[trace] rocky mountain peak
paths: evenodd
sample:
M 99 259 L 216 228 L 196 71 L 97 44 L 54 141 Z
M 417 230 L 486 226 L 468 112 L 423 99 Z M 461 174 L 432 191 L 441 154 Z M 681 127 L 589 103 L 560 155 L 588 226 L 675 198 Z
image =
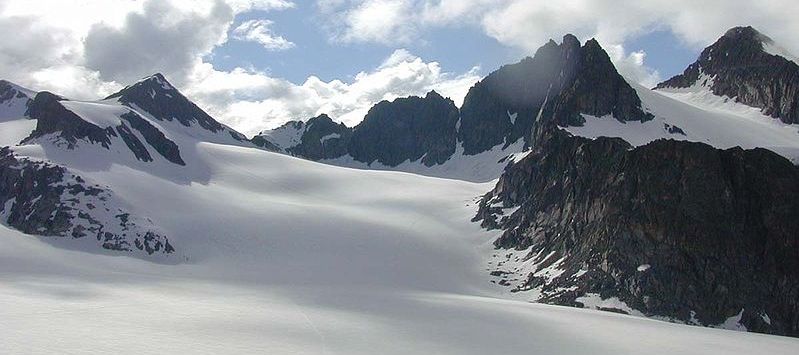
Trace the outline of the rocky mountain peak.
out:
M 330 117 L 326 114 L 323 113 L 315 117 L 310 118 L 306 123 L 309 126 L 317 123 L 324 124 L 336 124 L 331 117 Z
M 575 35 L 571 34 L 565 34 L 562 39 L 562 46 L 564 46 L 568 48 L 578 48 L 582 45 L 581 44 L 579 40 Z
M 657 85 L 655 89 L 678 89 L 691 87 L 697 85 L 706 85 L 715 95 L 730 97 L 743 104 L 762 109 L 763 113 L 787 123 L 799 123 L 799 66 L 790 55 L 770 38 L 750 26 L 731 28 L 714 43 L 703 50 L 696 62 L 688 66 L 684 72 Z M 714 78 L 706 84 L 700 78 Z
M 533 57 L 528 57 L 517 63 L 503 66 L 472 87 L 466 97 L 461 112 L 461 127 L 459 138 L 463 143 L 465 153 L 470 155 L 479 153 L 501 144 L 506 147 L 523 137 L 529 143 L 535 125 L 546 122 L 553 122 L 561 126 L 580 125 L 584 122 L 582 114 L 597 116 L 611 115 L 620 121 L 644 121 L 652 118 L 641 109 L 640 99 L 636 93 L 616 70 L 608 55 L 596 40 L 589 40 L 583 46 L 574 35 L 566 34 L 560 45 L 551 40 L 537 50 Z
M 432 90 L 425 95 L 425 99 L 431 99 L 440 100 L 445 99 L 444 97 L 434 90 Z
M 160 73 L 156 73 L 128 86 L 105 99 L 115 99 L 128 106 L 137 106 L 151 114 L 155 119 L 169 121 L 175 120 L 188 127 L 198 123 L 202 128 L 215 132 L 221 131 L 225 128 L 218 122 L 183 95 Z M 241 138 L 232 133 L 235 139 Z
M 160 73 L 157 73 L 146 77 L 138 81 L 107 97 L 106 99 L 110 99 L 117 98 L 121 101 L 131 102 L 149 95 L 152 100 L 157 96 L 163 95 L 169 97 L 179 93 L 177 89 Z
M 723 36 L 725 38 L 730 38 L 735 40 L 748 39 L 760 40 L 764 35 L 751 26 L 738 26 L 728 29 Z
M 349 146 L 349 152 L 356 160 L 370 164 L 376 161 L 381 164 L 395 166 L 405 161 L 416 161 L 420 159 L 427 166 L 444 163 L 455 151 L 456 137 L 456 126 L 459 116 L 458 109 L 452 100 L 443 97 L 434 91 L 430 91 L 424 98 L 414 96 L 381 102 L 371 108 L 361 123 L 355 127 Z
M 111 143 L 109 137 L 110 131 L 103 127 L 100 127 L 85 120 L 61 104 L 61 101 L 69 101 L 62 97 L 47 91 L 42 91 L 37 94 L 29 105 L 26 114 L 29 117 L 37 120 L 36 129 L 23 142 L 30 141 L 48 134 L 58 133 L 58 137 L 64 141 L 69 149 L 73 149 L 77 141 L 82 139 L 93 143 L 97 143 L 108 149 Z

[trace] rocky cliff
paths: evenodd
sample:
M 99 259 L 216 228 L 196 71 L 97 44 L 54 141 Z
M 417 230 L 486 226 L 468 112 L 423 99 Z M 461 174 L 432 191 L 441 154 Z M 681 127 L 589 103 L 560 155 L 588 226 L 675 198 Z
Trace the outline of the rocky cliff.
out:
M 589 40 L 583 46 L 573 35 L 565 35 L 560 45 L 551 40 L 533 55 L 515 64 L 503 66 L 470 89 L 461 108 L 461 121 L 459 137 L 463 144 L 465 154 L 475 154 L 500 144 L 508 145 L 523 137 L 529 141 L 531 132 L 540 120 L 553 120 L 562 126 L 581 125 L 584 121 L 582 114 L 597 116 L 613 115 L 617 119 L 623 121 L 647 121 L 652 116 L 642 110 L 640 98 L 616 70 L 609 57 L 596 40 Z
M 704 325 L 740 327 L 753 331 L 799 336 L 799 169 L 783 157 L 764 149 L 744 150 L 739 148 L 719 150 L 701 143 L 661 140 L 633 149 L 621 139 L 600 138 L 593 140 L 571 136 L 561 130 L 549 129 L 526 158 L 508 167 L 494 189 L 483 197 L 476 219 L 485 227 L 504 230 L 494 244 L 500 250 L 492 263 L 492 275 L 515 292 L 528 290 L 535 301 L 596 308 Z
M 332 159 L 345 155 L 348 151 L 348 146 L 353 130 L 342 123 L 335 123 L 329 116 L 322 114 L 303 123 L 303 131 L 298 144 L 286 150 L 293 155 L 301 156 L 311 160 Z
M 433 91 L 422 97 L 413 96 L 389 101 L 382 101 L 370 109 L 363 121 L 353 128 L 349 128 L 340 123 L 336 123 L 325 114 L 310 119 L 306 122 L 300 121 L 289 122 L 278 128 L 253 137 L 253 143 L 268 149 L 280 151 L 312 160 L 333 159 L 349 155 L 356 161 L 368 164 L 376 162 L 388 166 L 395 166 L 405 161 L 420 161 L 427 166 L 444 163 L 455 152 L 456 142 L 456 127 L 458 119 L 458 109 L 452 101 Z
M 456 134 L 456 124 L 458 120 L 458 109 L 451 100 L 445 98 L 434 91 L 427 94 L 424 98 L 416 97 L 401 98 L 391 102 L 385 101 L 376 104 L 368 113 L 360 124 L 356 126 L 349 144 L 349 152 L 355 160 L 370 164 L 375 161 L 388 166 L 395 166 L 405 161 L 416 161 L 420 159 L 424 165 L 429 166 L 443 163 L 455 152 Z
M 146 218 L 133 215 L 127 211 L 113 193 L 102 186 L 90 183 L 61 166 L 18 157 L 8 147 L 0 148 L 0 217 L 10 226 L 28 234 L 92 240 L 105 249 L 135 253 L 158 254 L 169 254 L 175 251 L 168 238 Z

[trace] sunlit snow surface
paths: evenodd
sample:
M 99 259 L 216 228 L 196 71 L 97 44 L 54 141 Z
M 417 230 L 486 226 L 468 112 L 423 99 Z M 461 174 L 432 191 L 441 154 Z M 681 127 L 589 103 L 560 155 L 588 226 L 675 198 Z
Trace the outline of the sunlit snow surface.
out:
M 427 166 L 422 163 L 422 158 L 412 161 L 407 160 L 396 166 L 386 166 L 376 161 L 370 164 L 357 161 L 348 154 L 339 158 L 320 160 L 321 163 L 367 170 L 383 170 L 400 171 L 429 176 L 476 182 L 486 182 L 499 178 L 509 161 L 517 161 L 524 156 L 524 139 L 520 139 L 504 148 L 504 142 L 486 151 L 473 155 L 465 155 L 462 144 L 458 141 L 454 154 L 446 161 L 441 164 Z
M 74 241 L 31 237 L 0 226 L 0 353 L 60 353 L 201 354 L 238 353 L 344 354 L 471 353 L 609 354 L 628 353 L 669 354 L 748 353 L 793 354 L 799 350 L 797 339 L 686 326 L 603 312 L 534 304 L 497 298 L 502 291 L 488 282 L 484 268 L 494 235 L 469 222 L 475 210 L 473 199 L 492 185 L 417 176 L 405 173 L 356 170 L 331 166 L 249 148 L 199 142 L 195 159 L 205 164 L 202 175 L 186 170 L 190 178 L 177 180 L 164 173 L 157 176 L 121 164 L 78 171 L 111 186 L 117 195 L 144 211 L 167 232 L 180 254 L 155 261 L 67 249 L 81 248 Z
M 799 164 L 799 125 L 784 124 L 778 119 L 763 115 L 760 109 L 737 103 L 734 99 L 714 95 L 702 79 L 699 84 L 693 87 L 684 89 L 666 89 L 653 91 L 640 86 L 635 86 L 645 108 L 656 117 L 644 123 L 636 122 L 622 123 L 612 117 L 600 117 L 586 116 L 586 124 L 581 127 L 569 127 L 564 129 L 576 135 L 594 138 L 601 136 L 620 137 L 637 147 L 657 139 L 664 138 L 702 142 L 723 149 L 739 146 L 748 149 L 759 147 L 766 148 L 786 157 Z M 680 128 L 684 133 L 668 133 L 668 126 Z

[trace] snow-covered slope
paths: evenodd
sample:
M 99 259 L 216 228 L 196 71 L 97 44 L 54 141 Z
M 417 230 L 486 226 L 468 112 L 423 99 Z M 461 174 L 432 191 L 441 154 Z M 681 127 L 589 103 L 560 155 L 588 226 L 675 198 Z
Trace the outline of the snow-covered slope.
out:
M 140 224 L 165 236 L 176 251 L 139 258 L 120 258 L 129 253 L 100 249 L 93 238 L 34 237 L 0 226 L 0 303 L 16 305 L 0 308 L 0 353 L 104 352 L 153 353 L 373 353 L 378 346 L 382 353 L 499 353 L 539 351 L 549 353 L 578 354 L 588 348 L 607 353 L 697 353 L 766 350 L 775 354 L 796 352 L 798 340 L 683 326 L 622 315 L 533 304 L 505 299 L 504 288 L 491 283 L 485 269 L 491 258 L 496 232 L 486 232 L 470 221 L 475 211 L 475 198 L 491 188 L 491 184 L 433 178 L 399 172 L 358 170 L 322 164 L 245 146 L 202 141 L 181 132 L 182 123 L 152 119 L 140 113 L 180 147 L 185 166 L 161 159 L 143 162 L 114 142 L 112 152 L 100 145 L 80 141 L 75 149 L 65 149 L 40 139 L 11 147 L 16 158 L 57 165 L 88 184 L 113 193 L 104 202 L 79 199 L 79 203 L 97 203 L 90 212 L 100 209 L 99 217 L 121 207 Z M 81 117 L 104 113 L 86 120 L 114 127 L 119 106 L 107 101 L 65 104 Z
M 15 307 L 0 307 L 0 353 L 292 353 L 404 353 L 518 353 L 581 354 L 588 348 L 597 353 L 707 354 L 728 352 L 790 354 L 799 350 L 799 340 L 686 326 L 609 313 L 533 304 L 496 298 L 500 291 L 488 282 L 484 269 L 494 235 L 469 222 L 475 210 L 473 199 L 490 185 L 423 177 L 404 173 L 355 170 L 321 164 L 251 148 L 199 142 L 196 153 L 208 171 L 180 182 L 117 164 L 78 171 L 108 186 L 138 211 L 147 210 L 153 222 L 161 226 L 182 253 L 166 261 L 173 265 L 66 250 L 77 246 L 63 239 L 35 238 L 0 226 L 0 303 Z
M 589 349 L 597 353 L 703 354 L 750 353 L 794 354 L 799 350 L 799 340 L 693 327 L 616 314 L 541 305 L 508 299 L 505 288 L 491 283 L 488 266 L 504 257 L 492 245 L 499 233 L 486 231 L 470 221 L 476 212 L 476 198 L 489 190 L 507 162 L 522 158 L 523 138 L 467 156 L 461 144 L 446 162 L 428 168 L 419 159 L 391 167 L 356 162 L 348 155 L 326 162 L 359 168 L 401 170 L 465 180 L 442 179 L 394 171 L 359 170 L 319 163 L 257 149 L 231 129 L 212 119 L 156 74 L 100 101 L 80 102 L 44 95 L 35 121 L 21 118 L 1 122 L 14 124 L 0 138 L 12 147 L 5 150 L 0 195 L 4 197 L 0 238 L 0 304 L 14 304 L 0 309 L 0 353 L 351 353 L 530 353 L 579 354 Z M 619 135 L 638 145 L 663 136 L 708 141 L 719 146 L 768 143 L 791 154 L 793 126 L 758 126 L 770 124 L 740 107 L 703 99 L 701 92 L 655 92 L 636 87 L 644 108 L 655 116 L 653 120 L 627 121 L 588 117 L 584 127 L 568 127 L 575 135 Z M 281 145 L 293 145 L 308 127 L 287 127 L 286 131 L 269 136 Z M 526 117 L 500 106 L 499 115 L 514 127 Z M 585 304 L 599 308 L 614 302 L 592 294 Z M 325 133 L 316 138 L 323 144 L 342 139 Z M 540 118 L 546 98 L 537 107 L 526 119 Z M 521 126 L 504 137 L 526 135 Z M 10 227 L 40 236 L 25 235 Z
M 0 125 L 0 146 L 11 146 L 0 154 L 0 175 L 4 176 L 0 188 L 2 222 L 27 233 L 64 238 L 87 250 L 104 249 L 141 255 L 164 254 L 158 258 L 177 259 L 168 255 L 176 251 L 170 243 L 169 238 L 151 218 L 153 214 L 147 204 L 134 205 L 118 193 L 119 187 L 130 183 L 109 184 L 96 176 L 114 167 L 124 167 L 132 171 L 158 177 L 176 184 L 205 183 L 209 177 L 209 166 L 198 154 L 198 144 L 209 143 L 253 147 L 242 135 L 216 121 L 183 96 L 160 75 L 156 74 L 127 87 L 111 97 L 96 101 L 72 101 L 48 92 L 35 93 L 10 83 L 2 82 L 3 98 Z
M 421 162 L 421 158 L 415 161 L 407 160 L 396 166 L 387 166 L 377 162 L 369 164 L 355 160 L 349 154 L 335 159 L 324 159 L 318 161 L 323 163 L 359 169 L 372 170 L 386 170 L 406 172 L 428 176 L 476 182 L 489 182 L 500 176 L 505 166 L 516 158 L 513 157 L 523 154 L 524 146 L 524 141 L 521 139 L 505 148 L 503 143 L 486 151 L 473 155 L 464 155 L 462 143 L 458 141 L 455 153 L 442 164 L 427 166 Z
M 36 93 L 30 90 L 10 82 L 4 80 L 0 80 L 0 122 L 11 120 L 23 117 L 27 108 L 28 103 L 32 100 Z
M 629 122 L 623 123 L 610 117 L 596 117 L 586 116 L 586 121 L 583 127 L 565 127 L 564 129 L 575 135 L 593 138 L 601 136 L 622 138 L 636 147 L 661 138 L 693 141 L 706 143 L 718 148 L 728 148 L 739 146 L 746 149 L 758 147 L 766 148 L 784 156 L 799 164 L 799 124 L 784 124 L 781 121 L 765 115 L 758 109 L 736 102 L 730 98 L 717 96 L 708 89 L 710 78 L 705 78 L 696 85 L 682 89 L 667 89 L 651 90 L 639 85 L 634 86 L 645 108 L 655 115 L 655 119 L 645 122 Z
M 25 113 L 30 102 L 36 93 L 30 90 L 4 80 L 0 80 L 0 147 L 4 146 L 15 145 L 28 136 L 35 127 L 36 122 L 25 117 Z
M 300 144 L 302 136 L 305 130 L 306 126 L 305 122 L 301 121 L 291 121 L 279 127 L 274 129 L 262 131 L 262 132 L 258 134 L 271 143 L 277 146 L 283 152 Z

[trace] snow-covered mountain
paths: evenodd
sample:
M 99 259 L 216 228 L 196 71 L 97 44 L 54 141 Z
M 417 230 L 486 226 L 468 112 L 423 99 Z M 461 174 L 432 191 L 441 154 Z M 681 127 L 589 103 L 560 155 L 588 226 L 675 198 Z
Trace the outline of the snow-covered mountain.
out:
M 177 265 L 69 250 L 75 241 L 32 237 L 0 225 L 0 304 L 14 306 L 0 307 L 0 353 L 103 353 L 158 354 L 166 353 L 315 354 L 391 354 L 426 353 L 455 354 L 524 353 L 532 349 L 550 354 L 584 354 L 587 348 L 599 354 L 635 353 L 662 354 L 724 354 L 734 351 L 745 353 L 794 354 L 799 347 L 798 339 L 687 326 L 613 313 L 508 300 L 488 278 L 486 264 L 491 255 L 506 252 L 494 250 L 491 241 L 497 236 L 468 221 L 474 211 L 473 198 L 492 186 L 404 173 L 356 170 L 326 165 L 246 147 L 205 143 L 198 144 L 199 155 L 208 163 L 210 174 L 206 182 L 183 184 L 118 165 L 94 174 L 132 205 L 146 209 L 178 249 L 167 261 L 181 262 Z
M 476 217 L 486 228 L 503 230 L 495 245 L 503 250 L 489 266 L 498 283 L 508 287 L 509 292 L 534 301 L 611 310 L 693 324 L 728 327 L 795 336 L 799 335 L 798 276 L 795 265 L 799 265 L 799 228 L 796 202 L 799 198 L 799 168 L 794 164 L 799 156 L 799 125 L 788 124 L 763 114 L 761 110 L 711 92 L 713 76 L 685 88 L 651 91 L 637 86 L 636 91 L 650 120 L 632 122 L 584 114 L 584 125 L 567 126 L 545 113 L 539 121 L 529 154 L 508 166 L 493 190 L 483 197 Z M 792 92 L 790 87 L 774 96 L 788 98 Z M 734 28 L 719 41 L 727 41 Z
M 599 44 L 566 36 L 561 43 L 549 42 L 532 57 L 498 69 L 472 88 L 462 108 L 436 93 L 376 104 L 361 124 L 351 129 L 323 115 L 263 133 L 250 141 L 210 117 L 157 73 L 104 99 L 78 102 L 47 92 L 33 92 L 7 82 L 0 83 L 0 191 L 0 303 L 16 307 L 0 307 L 0 353 L 62 352 L 201 353 L 419 353 L 584 353 L 587 348 L 599 353 L 797 353 L 799 340 L 656 322 L 640 316 L 692 324 L 789 335 L 797 335 L 797 166 L 766 150 L 716 150 L 733 146 L 766 147 L 788 157 L 794 152 L 796 127 L 763 115 L 759 109 L 690 88 L 650 90 L 626 83 Z M 593 309 L 585 310 L 528 303 L 530 300 Z
M 243 146 L 252 146 L 243 135 L 219 123 L 187 99 L 159 73 L 140 81 L 103 100 L 93 101 L 75 101 L 47 92 L 34 92 L 3 81 L 2 125 L 4 129 L 3 144 L 11 147 L 3 149 L 1 169 L 4 182 L 0 187 L 0 199 L 4 202 L 2 213 L 8 225 L 31 234 L 79 239 L 82 244 L 91 241 L 105 249 L 129 252 L 170 254 L 176 251 L 164 231 L 149 217 L 151 212 L 141 206 L 132 206 L 119 195 L 117 189 L 96 177 L 98 173 L 117 166 L 163 177 L 178 184 L 204 181 L 207 168 L 197 154 L 197 143 L 212 143 Z
M 29 103 L 35 95 L 35 92 L 29 90 L 10 82 L 4 80 L 0 80 L 0 121 L 4 121 L 16 119 L 24 116 Z
M 44 142 L 10 147 L 16 156 L 41 154 L 31 160 L 68 163 L 70 171 L 107 189 L 135 215 L 144 216 L 168 238 L 176 252 L 158 257 L 120 258 L 130 252 L 101 253 L 91 236 L 77 239 L 30 236 L 0 225 L 0 304 L 14 304 L 0 309 L 0 353 L 103 352 L 146 354 L 154 353 L 373 353 L 398 354 L 431 352 L 460 354 L 521 353 L 534 349 L 553 354 L 582 354 L 588 347 L 600 353 L 704 354 L 766 351 L 773 354 L 792 354 L 799 346 L 799 340 L 678 325 L 614 313 L 544 305 L 508 299 L 504 287 L 490 283 L 487 268 L 498 252 L 491 244 L 498 234 L 468 221 L 476 210 L 475 197 L 492 188 L 491 184 L 434 178 L 398 172 L 358 170 L 326 165 L 250 147 L 198 141 L 177 140 L 186 165 L 178 165 L 160 158 L 148 163 L 137 160 L 132 152 L 109 154 L 103 146 L 80 141 L 72 151 L 60 146 L 72 158 L 82 151 L 87 158 L 121 161 L 92 166 L 37 150 Z M 183 180 L 166 173 L 174 170 L 184 174 Z
M 689 66 L 684 73 L 660 84 L 654 91 L 636 84 L 627 84 L 617 72 L 598 43 L 590 40 L 583 46 L 571 35 L 565 36 L 561 44 L 551 41 L 537 51 L 536 55 L 493 72 L 471 89 L 458 113 L 459 119 L 454 121 L 445 114 L 431 115 L 436 98 L 408 98 L 378 104 L 376 111 L 394 110 L 413 122 L 408 106 L 414 105 L 441 128 L 424 127 L 425 140 L 437 142 L 438 150 L 432 154 L 419 154 L 419 148 L 402 145 L 410 138 L 379 129 L 375 133 L 355 135 L 373 139 L 351 142 L 350 137 L 359 127 L 347 128 L 332 122 L 318 126 L 315 133 L 305 136 L 305 131 L 315 120 L 290 122 L 276 129 L 263 132 L 254 138 L 256 143 L 269 149 L 335 165 L 367 169 L 394 170 L 472 181 L 489 181 L 498 177 L 513 154 L 519 155 L 528 145 L 534 124 L 547 100 L 562 100 L 558 107 L 575 107 L 589 104 L 578 114 L 558 114 L 559 125 L 573 134 L 591 138 L 603 136 L 622 138 L 637 147 L 657 139 L 675 139 L 707 143 L 718 148 L 742 147 L 747 148 L 764 147 L 799 163 L 799 142 L 795 137 L 799 129 L 793 120 L 799 106 L 796 86 L 799 81 L 799 68 L 791 55 L 772 40 L 750 27 L 738 27 L 730 30 L 715 43 L 704 50 L 697 62 Z M 396 146 L 404 152 L 391 159 L 349 153 L 350 145 L 375 149 Z M 595 96 L 583 95 L 575 84 L 598 88 Z M 373 127 L 381 113 L 374 112 L 364 118 L 365 126 Z M 620 108 L 588 107 L 597 102 L 612 106 L 614 98 L 620 100 Z M 298 146 L 316 146 L 309 152 Z
M 683 89 L 695 87 L 703 87 L 718 96 L 726 97 L 736 102 L 762 109 L 763 114 L 776 118 L 785 123 L 799 123 L 799 65 L 793 56 L 789 54 L 770 38 L 751 27 L 735 27 L 726 32 L 717 42 L 704 49 L 697 61 L 690 65 L 684 72 L 658 85 L 656 89 Z
M 737 27 L 730 30 L 716 42 L 704 50 L 697 61 L 689 66 L 684 73 L 659 84 L 654 91 L 638 85 L 633 85 L 646 111 L 654 115 L 654 119 L 644 122 L 621 122 L 607 117 L 585 116 L 586 122 L 581 126 L 563 127 L 574 135 L 594 138 L 603 136 L 621 138 L 635 146 L 640 146 L 658 139 L 675 139 L 706 143 L 718 148 L 726 149 L 740 146 L 747 149 L 759 147 L 771 150 L 789 159 L 795 163 L 799 163 L 799 128 L 795 118 L 799 108 L 799 89 L 799 65 L 783 57 L 786 53 L 774 51 L 778 46 L 769 38 L 750 27 Z

